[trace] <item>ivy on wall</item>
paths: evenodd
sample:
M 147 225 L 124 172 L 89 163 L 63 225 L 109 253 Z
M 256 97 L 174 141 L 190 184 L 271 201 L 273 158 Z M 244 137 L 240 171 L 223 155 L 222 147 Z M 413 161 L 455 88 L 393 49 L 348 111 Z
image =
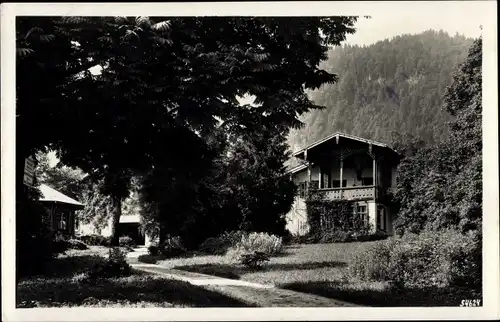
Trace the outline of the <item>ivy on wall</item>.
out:
M 306 204 L 308 222 L 310 229 L 307 238 L 308 242 L 343 242 L 363 239 L 370 235 L 370 226 L 367 212 L 365 217 L 355 212 L 356 201 L 346 200 L 328 200 L 320 193 L 316 192 L 313 194 L 309 194 Z

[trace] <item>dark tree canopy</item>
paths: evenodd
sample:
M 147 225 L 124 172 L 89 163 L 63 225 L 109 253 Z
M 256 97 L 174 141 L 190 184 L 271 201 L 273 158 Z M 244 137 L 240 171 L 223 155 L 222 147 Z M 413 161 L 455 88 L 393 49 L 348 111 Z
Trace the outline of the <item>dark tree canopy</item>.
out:
M 95 180 L 102 182 L 101 192 L 110 196 L 114 206 L 113 227 L 117 227 L 121 213 L 121 203 L 128 194 L 133 174 L 144 174 L 164 168 L 167 181 L 175 173 L 184 184 L 172 188 L 177 193 L 186 185 L 192 188 L 197 175 L 184 170 L 188 166 L 204 168 L 204 158 L 177 152 L 180 145 L 204 148 L 196 141 L 220 127 L 227 133 L 256 132 L 265 127 L 276 127 L 282 135 L 290 128 L 300 126 L 299 116 L 311 109 L 320 108 L 309 100 L 305 91 L 337 80 L 337 76 L 321 69 L 318 64 L 326 58 L 329 47 L 340 44 L 348 34 L 354 32 L 355 17 L 311 17 L 307 18 L 245 17 L 46 17 L 42 18 L 20 17 L 17 22 L 18 60 L 17 66 L 18 86 L 18 135 L 29 131 L 37 133 L 36 137 L 25 135 L 19 142 L 19 159 L 46 147 L 57 150 L 64 164 L 79 167 Z M 254 95 L 256 105 L 240 105 L 237 96 Z M 93 75 L 87 68 L 98 65 L 103 68 L 99 75 Z M 113 243 L 119 242 L 114 233 Z

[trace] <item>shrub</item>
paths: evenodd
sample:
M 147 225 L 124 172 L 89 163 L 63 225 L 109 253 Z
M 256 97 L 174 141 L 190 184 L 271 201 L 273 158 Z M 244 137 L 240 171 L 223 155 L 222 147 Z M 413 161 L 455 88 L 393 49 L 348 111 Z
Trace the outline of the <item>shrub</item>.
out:
M 243 235 L 238 243 L 227 251 L 226 255 L 229 259 L 236 260 L 240 260 L 244 256 L 257 253 L 263 253 L 269 256 L 277 254 L 282 251 L 283 245 L 282 238 L 277 236 L 264 233 L 255 233 L 255 232 L 247 235 Z
M 148 247 L 148 251 L 149 255 L 153 256 L 157 256 L 159 253 L 159 249 L 158 245 L 154 244 L 153 244 L 149 246 Z
M 156 264 L 157 260 L 158 262 L 159 256 L 157 255 L 141 255 L 137 258 L 139 262 L 143 263 L 152 264 Z
M 220 255 L 224 254 L 227 250 L 227 249 L 221 238 L 217 237 L 210 237 L 201 243 L 198 250 L 204 253 L 215 255 Z
M 349 270 L 352 275 L 364 280 L 379 280 L 388 281 L 398 287 L 427 287 L 466 286 L 476 289 L 480 289 L 482 280 L 481 249 L 481 236 L 477 234 L 463 234 L 454 230 L 446 230 L 437 232 L 425 231 L 420 234 L 406 234 L 402 237 L 392 237 L 382 243 L 370 246 L 363 252 L 355 256 Z
M 263 264 L 268 261 L 270 260 L 269 256 L 267 253 L 261 252 L 256 251 L 256 252 L 241 255 L 240 260 L 241 264 L 251 269 L 258 269 L 262 268 Z
M 69 245 L 68 240 L 65 239 L 63 235 L 59 235 L 59 234 L 54 237 L 53 246 L 56 253 L 64 253 L 69 247 L 70 249 Z
M 338 230 L 335 230 L 331 231 L 323 232 L 319 237 L 319 242 L 322 243 L 346 242 L 350 241 L 354 239 L 351 233 L 346 231 Z
M 88 273 L 88 277 L 91 279 L 109 278 L 127 276 L 131 274 L 132 270 L 130 265 L 126 261 L 125 257 L 125 253 L 118 248 L 111 248 L 109 251 L 109 255 L 106 261 L 102 262 L 98 262 L 92 267 Z
M 69 239 L 67 242 L 67 247 L 71 249 L 85 250 L 89 248 L 88 247 L 85 243 L 80 240 L 74 239 Z
M 174 237 L 168 236 L 165 240 L 161 245 L 154 243 L 148 247 L 148 251 L 149 255 L 154 256 L 162 255 L 168 258 L 176 257 L 186 253 L 186 250 L 182 244 L 179 237 Z
M 200 245 L 199 250 L 205 253 L 215 255 L 222 255 L 226 253 L 228 249 L 236 245 L 240 241 L 243 236 L 247 235 L 247 233 L 242 231 L 230 231 L 232 232 L 227 232 L 217 237 L 209 237 Z
M 84 235 L 79 238 L 81 241 L 88 245 L 97 246 L 109 246 L 110 237 L 106 237 L 99 235 L 94 235 L 96 234 L 93 235 Z
M 135 247 L 136 245 L 135 241 L 130 237 L 128 236 L 123 236 L 119 238 L 119 245 L 123 247 Z
M 351 264 L 348 269 L 351 276 L 357 277 L 362 280 L 380 280 L 384 281 L 389 280 L 389 271 L 388 267 L 391 256 L 391 249 L 394 245 L 392 242 L 396 241 L 392 238 L 390 242 L 386 242 L 374 245 L 369 245 L 364 251 L 354 254 Z
M 283 248 L 283 243 L 282 238 L 275 235 L 271 235 L 267 233 L 250 233 L 250 234 L 242 236 L 241 240 L 236 244 L 236 247 L 239 247 L 249 252 L 262 252 L 271 255 L 277 254 L 281 252 Z
M 180 238 L 178 237 L 174 237 L 169 236 L 165 240 L 160 247 L 160 253 L 165 256 L 168 257 L 176 257 L 186 253 L 186 250 L 182 243 Z

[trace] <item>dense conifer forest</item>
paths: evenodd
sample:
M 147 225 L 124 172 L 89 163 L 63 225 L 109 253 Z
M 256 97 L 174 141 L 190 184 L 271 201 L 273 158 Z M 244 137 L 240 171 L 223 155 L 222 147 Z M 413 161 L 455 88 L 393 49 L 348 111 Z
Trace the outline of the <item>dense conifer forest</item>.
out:
M 326 106 L 324 110 L 313 110 L 301 117 L 306 126 L 298 130 L 292 130 L 288 140 L 293 152 L 337 131 L 372 139 L 391 144 L 397 134 L 418 137 L 429 144 L 442 142 L 447 136 L 447 123 L 452 117 L 442 109 L 443 96 L 447 87 L 451 84 L 453 72 L 465 58 L 473 40 L 460 35 L 452 36 L 442 31 L 429 30 L 415 35 L 403 35 L 381 41 L 368 46 L 347 45 L 330 49 L 327 61 L 322 62 L 323 68 L 338 75 L 340 80 L 335 84 L 327 84 L 316 90 L 308 92 L 315 104 Z

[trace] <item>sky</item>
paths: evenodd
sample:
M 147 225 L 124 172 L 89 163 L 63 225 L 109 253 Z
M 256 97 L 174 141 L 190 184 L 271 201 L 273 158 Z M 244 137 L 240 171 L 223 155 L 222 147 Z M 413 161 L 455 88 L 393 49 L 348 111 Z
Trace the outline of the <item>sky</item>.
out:
M 459 11 L 454 14 L 445 15 L 439 14 L 428 14 L 424 16 L 418 15 L 405 15 L 373 16 L 369 19 L 361 18 L 356 24 L 356 33 L 348 36 L 344 44 L 359 45 L 369 45 L 382 40 L 404 34 L 413 34 L 422 32 L 430 29 L 447 31 L 452 36 L 458 33 L 468 37 L 476 38 L 480 36 L 481 15 L 476 16 L 472 14 L 465 19 Z M 431 7 L 428 12 L 433 12 Z

